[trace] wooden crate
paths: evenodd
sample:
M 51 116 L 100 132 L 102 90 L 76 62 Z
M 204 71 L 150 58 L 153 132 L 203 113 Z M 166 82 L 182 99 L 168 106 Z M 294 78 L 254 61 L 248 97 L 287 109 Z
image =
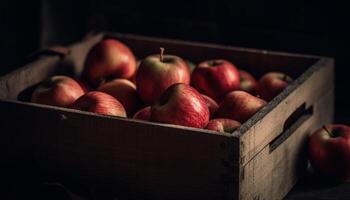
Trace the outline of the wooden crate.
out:
M 63 53 L 42 56 L 38 59 L 0 79 L 0 108 L 3 117 L 1 125 L 1 144 L 5 151 L 4 159 L 13 164 L 22 164 L 29 161 L 44 174 L 51 177 L 67 177 L 85 183 L 109 183 L 129 199 L 212 199 L 217 200 L 248 199 L 282 199 L 293 186 L 305 169 L 306 161 L 305 147 L 307 135 L 323 125 L 333 121 L 334 75 L 334 61 L 330 58 L 215 45 L 113 33 L 103 33 L 89 36 L 82 41 L 71 46 L 67 54 Z M 166 124 L 162 124 L 102 115 L 69 109 L 37 104 L 28 102 L 32 89 L 40 82 L 53 74 L 64 74 L 77 75 L 81 73 L 85 57 L 89 49 L 104 37 L 115 37 L 126 43 L 139 58 L 158 52 L 160 46 L 165 47 L 166 53 L 178 55 L 196 62 L 212 58 L 225 58 L 258 77 L 269 71 L 278 70 L 289 74 L 296 79 L 292 84 L 234 132 L 221 134 L 206 130 Z

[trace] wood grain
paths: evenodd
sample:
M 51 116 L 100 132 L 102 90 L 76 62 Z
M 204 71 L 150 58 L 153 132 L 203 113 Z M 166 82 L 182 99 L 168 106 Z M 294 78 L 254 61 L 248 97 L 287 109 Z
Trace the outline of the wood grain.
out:
M 301 105 L 305 103 L 307 108 L 310 106 L 320 98 L 323 98 L 323 94 L 334 87 L 334 80 L 333 69 L 331 60 L 321 60 L 314 68 L 309 70 L 306 74 L 295 81 L 278 96 L 258 112 L 255 116 L 250 119 L 238 130 L 240 137 L 240 165 L 243 166 L 253 158 L 260 151 L 283 131 L 283 126 L 286 119 Z M 334 105 L 328 105 L 332 107 Z
M 328 105 L 332 105 L 334 93 L 333 88 L 327 92 L 313 104 L 314 108 L 313 115 L 298 128 L 294 132 L 285 142 L 272 152 L 269 151 L 269 145 L 265 146 L 256 156 L 240 169 L 240 199 L 263 199 L 278 200 L 283 198 L 294 185 L 300 176 L 302 176 L 306 168 L 307 160 L 307 153 L 306 151 L 308 135 L 320 128 L 323 124 L 327 124 L 333 122 L 333 107 Z

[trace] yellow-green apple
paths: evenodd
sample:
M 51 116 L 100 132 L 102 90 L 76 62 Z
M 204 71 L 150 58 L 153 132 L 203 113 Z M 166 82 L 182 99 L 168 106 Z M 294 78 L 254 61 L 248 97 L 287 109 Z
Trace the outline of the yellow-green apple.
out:
M 255 95 L 257 90 L 258 84 L 256 80 L 253 75 L 252 75 L 248 72 L 244 70 L 239 70 L 240 78 L 240 90 L 246 91 L 247 92 L 253 95 Z
M 113 80 L 105 83 L 101 85 L 98 89 L 98 91 L 104 92 L 114 97 L 115 98 L 122 104 L 126 111 L 128 116 L 131 117 L 142 105 L 141 99 L 140 99 L 136 90 L 136 85 L 130 81 L 126 79 L 115 79 Z
M 151 117 L 152 121 L 186 126 L 200 128 L 202 128 L 206 126 L 209 120 L 210 113 L 206 102 L 200 93 L 190 86 L 186 84 L 178 83 L 171 86 L 164 92 L 160 98 L 151 108 Z
M 145 58 L 141 63 L 137 71 L 136 78 L 136 82 L 137 90 L 141 99 L 148 105 L 152 105 L 155 101 L 156 102 L 163 92 L 170 86 L 176 83 L 182 83 L 189 84 L 190 80 L 190 72 L 187 65 L 185 61 L 179 57 L 172 55 L 163 55 L 164 50 L 162 47 L 160 55 L 152 55 Z
M 210 97 L 219 103 L 224 97 L 227 93 L 240 88 L 240 79 L 238 69 L 230 62 L 226 60 L 220 59 L 210 60 L 199 63 L 192 73 L 191 78 L 191 85 L 201 93 L 206 95 Z
M 204 99 L 209 109 L 210 113 L 210 118 L 212 118 L 215 114 L 219 107 L 219 105 L 211 98 L 203 94 L 202 95 L 202 96 Z
M 316 131 L 310 136 L 309 141 L 308 149 L 310 162 L 314 170 L 328 179 L 336 181 L 341 181 L 350 180 L 350 127 L 346 125 L 338 124 L 331 124 L 333 125 L 328 125 Z
M 115 116 L 126 117 L 126 112 L 122 104 L 116 99 L 110 95 L 103 92 L 96 91 L 92 91 L 85 94 L 76 100 L 71 107 L 71 108 L 84 111 L 93 112 L 99 114 Z
M 221 103 L 220 102 L 219 108 L 216 114 L 217 119 L 218 118 L 226 118 L 236 120 L 240 122 L 241 123 L 243 123 L 252 116 L 259 110 L 264 106 L 266 105 L 266 102 L 263 100 L 244 91 L 242 91 L 236 90 L 238 91 L 233 91 L 227 94 Z
M 131 78 L 134 74 L 136 70 L 136 60 L 131 50 L 123 43 L 115 39 L 104 39 L 93 47 L 89 52 L 85 61 L 83 72 L 82 74 L 84 78 L 86 78 L 94 87 L 98 87 L 101 82 L 104 82 L 109 79 L 118 78 Z
M 263 99 L 267 101 L 270 101 L 289 85 L 292 81 L 292 78 L 290 77 L 286 74 L 279 72 L 271 72 L 267 73 L 261 77 L 258 83 L 258 87 L 257 92 L 259 96 Z
M 39 85 L 32 94 L 31 101 L 35 103 L 64 107 L 68 107 L 77 99 L 85 93 L 85 90 L 80 83 L 73 79 L 67 76 L 60 75 L 58 76 L 54 76 L 46 80 Z
M 141 120 L 150 121 L 151 119 L 151 106 L 147 106 L 147 107 L 141 109 L 134 114 L 133 119 L 137 119 Z
M 211 119 L 208 123 L 206 127 L 206 129 L 215 131 L 220 132 L 224 132 L 231 133 L 235 130 L 239 128 L 241 125 L 241 123 L 235 120 L 229 119 L 219 118 L 215 118 L 217 119 Z

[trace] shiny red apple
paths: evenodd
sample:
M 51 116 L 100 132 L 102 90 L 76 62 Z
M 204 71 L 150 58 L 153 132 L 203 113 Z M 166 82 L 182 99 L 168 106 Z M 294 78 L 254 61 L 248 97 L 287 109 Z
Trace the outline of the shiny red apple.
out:
M 101 85 L 98 89 L 98 91 L 104 92 L 112 96 L 118 100 L 123 106 L 130 117 L 142 106 L 142 104 L 141 100 L 138 95 L 135 84 L 130 81 L 126 79 L 115 79 L 113 80 L 105 83 Z
M 328 179 L 338 181 L 343 181 L 350 180 L 350 127 L 345 125 L 337 124 L 333 124 L 331 125 L 325 126 L 315 132 L 310 136 L 308 148 L 309 154 L 309 159 L 314 170 Z
M 141 109 L 134 114 L 133 119 L 137 119 L 141 120 L 150 121 L 151 119 L 151 106 L 147 106 L 147 107 Z
M 206 129 L 215 131 L 220 132 L 224 132 L 231 133 L 235 130 L 239 128 L 241 125 L 241 123 L 235 120 L 230 119 L 216 118 L 218 119 L 214 119 L 210 120 L 206 127 Z
M 133 76 L 136 70 L 136 61 L 135 57 L 130 49 L 123 43 L 115 39 L 104 39 L 93 47 L 89 52 L 85 61 L 83 73 L 83 77 L 87 79 L 89 83 L 96 87 L 102 82 L 104 82 L 109 79 L 120 78 L 129 78 Z
M 93 92 L 89 92 L 82 96 L 74 102 L 71 108 L 84 111 L 93 112 L 99 114 L 115 116 L 126 117 L 126 112 L 122 104 L 116 99 L 110 95 L 103 92 L 95 91 L 91 91 Z
M 141 99 L 148 105 L 155 103 L 165 90 L 170 86 L 176 83 L 182 83 L 189 84 L 190 80 L 190 72 L 187 65 L 185 61 L 179 57 L 172 55 L 163 55 L 164 50 L 162 47 L 160 55 L 152 55 L 145 58 L 141 63 L 138 70 L 137 69 L 136 80 L 137 90 Z
M 32 102 L 37 103 L 56 106 L 64 107 L 68 107 L 77 99 L 85 93 L 85 89 L 74 79 L 67 76 L 59 75 L 61 76 L 54 76 L 46 80 L 39 85 L 35 90 L 32 95 L 31 100 Z
M 266 105 L 266 102 L 263 100 L 244 91 L 242 91 L 236 90 L 238 91 L 233 91 L 226 95 L 222 102 L 220 103 L 219 108 L 216 114 L 217 119 L 218 118 L 226 118 L 236 120 L 240 122 L 241 123 L 243 123 L 256 113 L 259 110 Z
M 191 85 L 201 93 L 207 95 L 213 99 L 217 102 L 221 102 L 221 101 L 227 93 L 240 88 L 240 80 L 239 73 L 236 67 L 230 62 L 226 60 L 220 59 L 215 60 L 210 60 L 199 63 L 192 73 L 191 78 Z
M 248 72 L 244 70 L 239 70 L 240 78 L 240 90 L 246 91 L 247 92 L 253 95 L 255 95 L 257 90 L 258 84 L 256 80 L 253 75 L 252 75 Z
M 206 102 L 200 93 L 190 86 L 186 84 L 179 83 L 171 86 L 164 92 L 160 98 L 151 108 L 151 118 L 153 121 L 172 124 L 200 128 L 202 128 L 206 126 L 209 120 L 210 113 Z
M 215 114 L 219 107 L 219 105 L 211 98 L 207 96 L 202 94 L 202 96 L 204 99 L 209 109 L 210 113 L 210 118 L 212 118 Z
M 292 78 L 290 77 L 286 74 L 279 72 L 269 72 L 261 77 L 258 83 L 258 87 L 257 92 L 259 96 L 263 99 L 267 101 L 270 101 L 289 85 L 292 81 Z

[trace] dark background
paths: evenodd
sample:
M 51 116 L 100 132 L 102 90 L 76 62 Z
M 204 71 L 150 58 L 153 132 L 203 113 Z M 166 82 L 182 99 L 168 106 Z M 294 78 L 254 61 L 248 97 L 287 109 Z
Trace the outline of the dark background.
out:
M 5 74 L 21 66 L 27 61 L 26 57 L 32 52 L 43 47 L 56 44 L 66 45 L 80 39 L 91 30 L 108 30 L 129 33 L 206 42 L 290 52 L 323 55 L 335 58 L 336 66 L 336 111 L 335 122 L 340 123 L 350 124 L 350 108 L 347 95 L 350 91 L 348 80 L 349 66 L 347 62 L 349 49 L 347 45 L 349 32 L 347 28 L 349 23 L 346 6 L 329 2 L 325 3 L 317 1 L 301 1 L 257 2 L 224 0 L 208 2 L 202 1 L 160 1 L 156 2 L 129 0 L 123 1 L 108 1 L 88 0 L 70 1 L 66 0 L 56 1 L 37 1 L 1 1 L 0 9 L 0 76 Z M 350 187 L 343 186 L 335 188 L 333 192 L 338 194 Z M 304 190 L 305 186 L 299 184 L 299 189 Z M 319 193 L 325 190 L 320 189 Z

